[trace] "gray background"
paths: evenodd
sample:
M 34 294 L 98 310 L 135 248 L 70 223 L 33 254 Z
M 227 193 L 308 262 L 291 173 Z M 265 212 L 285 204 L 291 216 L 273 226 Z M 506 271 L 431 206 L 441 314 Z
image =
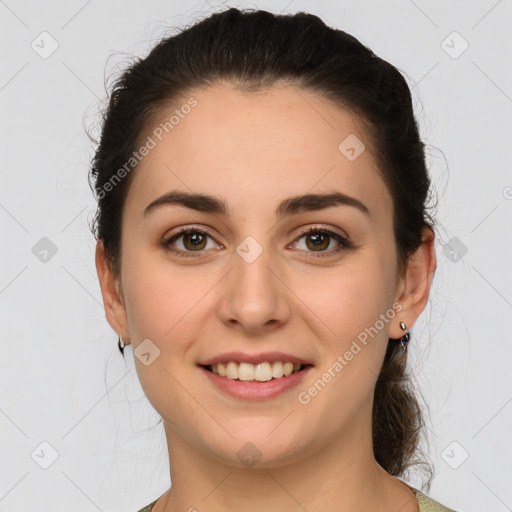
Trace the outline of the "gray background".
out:
M 86 178 L 94 148 L 85 135 L 83 123 L 97 136 L 105 94 L 103 79 L 122 69 L 132 55 L 144 56 L 169 27 L 186 24 L 221 7 L 220 3 L 200 1 L 184 5 L 174 1 L 67 1 L 28 2 L 0 0 L 0 107 L 1 111 L 0 266 L 1 355 L 0 360 L 0 511 L 136 511 L 169 488 L 169 472 L 165 439 L 158 415 L 144 397 L 135 374 L 131 346 L 125 350 L 129 372 L 117 350 L 117 337 L 105 320 L 94 264 L 94 241 L 88 227 L 96 208 Z M 302 10 L 317 14 L 330 25 L 346 30 L 404 72 L 412 90 L 423 137 L 428 144 L 428 159 L 439 200 L 438 265 L 428 308 L 413 329 L 409 364 L 426 403 L 430 456 L 437 470 L 430 496 L 461 512 L 504 511 L 512 509 L 512 444 L 510 437 L 512 420 L 511 333 L 512 321 L 511 222 L 512 218 L 511 127 L 512 98 L 511 67 L 512 1 L 315 1 L 285 0 L 225 4 L 290 13 Z M 410 484 L 419 482 L 413 473 Z

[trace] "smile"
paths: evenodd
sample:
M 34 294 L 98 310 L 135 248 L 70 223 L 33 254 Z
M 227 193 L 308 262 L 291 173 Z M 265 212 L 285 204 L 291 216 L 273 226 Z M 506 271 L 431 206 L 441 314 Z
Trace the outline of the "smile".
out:
M 207 370 L 222 377 L 234 380 L 247 381 L 255 381 L 264 382 L 285 377 L 302 370 L 305 365 L 297 363 L 277 361 L 269 362 L 263 362 L 256 364 L 245 362 L 228 361 L 230 362 L 220 363 L 204 366 Z

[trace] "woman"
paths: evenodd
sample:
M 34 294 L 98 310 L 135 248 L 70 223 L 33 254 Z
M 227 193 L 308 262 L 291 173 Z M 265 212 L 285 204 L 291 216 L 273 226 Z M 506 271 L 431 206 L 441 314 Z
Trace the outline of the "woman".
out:
M 423 422 L 421 412 L 405 372 L 409 330 L 424 309 L 436 266 L 433 222 L 427 211 L 429 179 L 407 84 L 399 72 L 345 32 L 327 27 L 318 17 L 303 13 L 287 16 L 228 9 L 160 42 L 146 58 L 132 65 L 115 84 L 91 172 L 99 207 L 95 221 L 97 267 L 107 320 L 119 336 L 119 347 L 132 343 L 137 372 L 146 395 L 164 421 L 173 486 L 142 511 L 377 510 L 384 512 L 450 511 L 398 478 L 414 463 Z

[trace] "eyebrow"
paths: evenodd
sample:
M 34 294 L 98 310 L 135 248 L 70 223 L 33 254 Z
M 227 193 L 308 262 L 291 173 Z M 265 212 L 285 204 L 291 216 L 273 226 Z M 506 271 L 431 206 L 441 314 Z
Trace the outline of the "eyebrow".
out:
M 335 192 L 327 194 L 307 194 L 288 198 L 280 202 L 275 212 L 277 217 L 280 218 L 308 211 L 315 211 L 337 206 L 350 206 L 355 208 L 362 212 L 366 215 L 370 215 L 369 209 L 360 200 L 339 192 Z M 145 209 L 143 215 L 145 218 L 149 213 L 166 206 L 176 205 L 181 205 L 200 212 L 215 214 L 226 217 L 230 215 L 230 210 L 226 202 L 219 198 L 205 194 L 176 191 L 171 191 L 152 201 Z

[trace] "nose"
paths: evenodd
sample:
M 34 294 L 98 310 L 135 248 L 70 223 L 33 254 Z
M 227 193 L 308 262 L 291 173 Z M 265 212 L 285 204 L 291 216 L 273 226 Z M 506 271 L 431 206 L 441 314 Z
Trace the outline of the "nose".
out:
M 278 265 L 272 260 L 270 250 L 264 249 L 254 261 L 249 258 L 244 258 L 237 253 L 233 255 L 233 267 L 224 280 L 218 308 L 219 317 L 229 328 L 236 328 L 249 334 L 263 334 L 279 328 L 288 322 L 290 315 L 290 289 L 286 286 L 283 271 L 279 272 Z

